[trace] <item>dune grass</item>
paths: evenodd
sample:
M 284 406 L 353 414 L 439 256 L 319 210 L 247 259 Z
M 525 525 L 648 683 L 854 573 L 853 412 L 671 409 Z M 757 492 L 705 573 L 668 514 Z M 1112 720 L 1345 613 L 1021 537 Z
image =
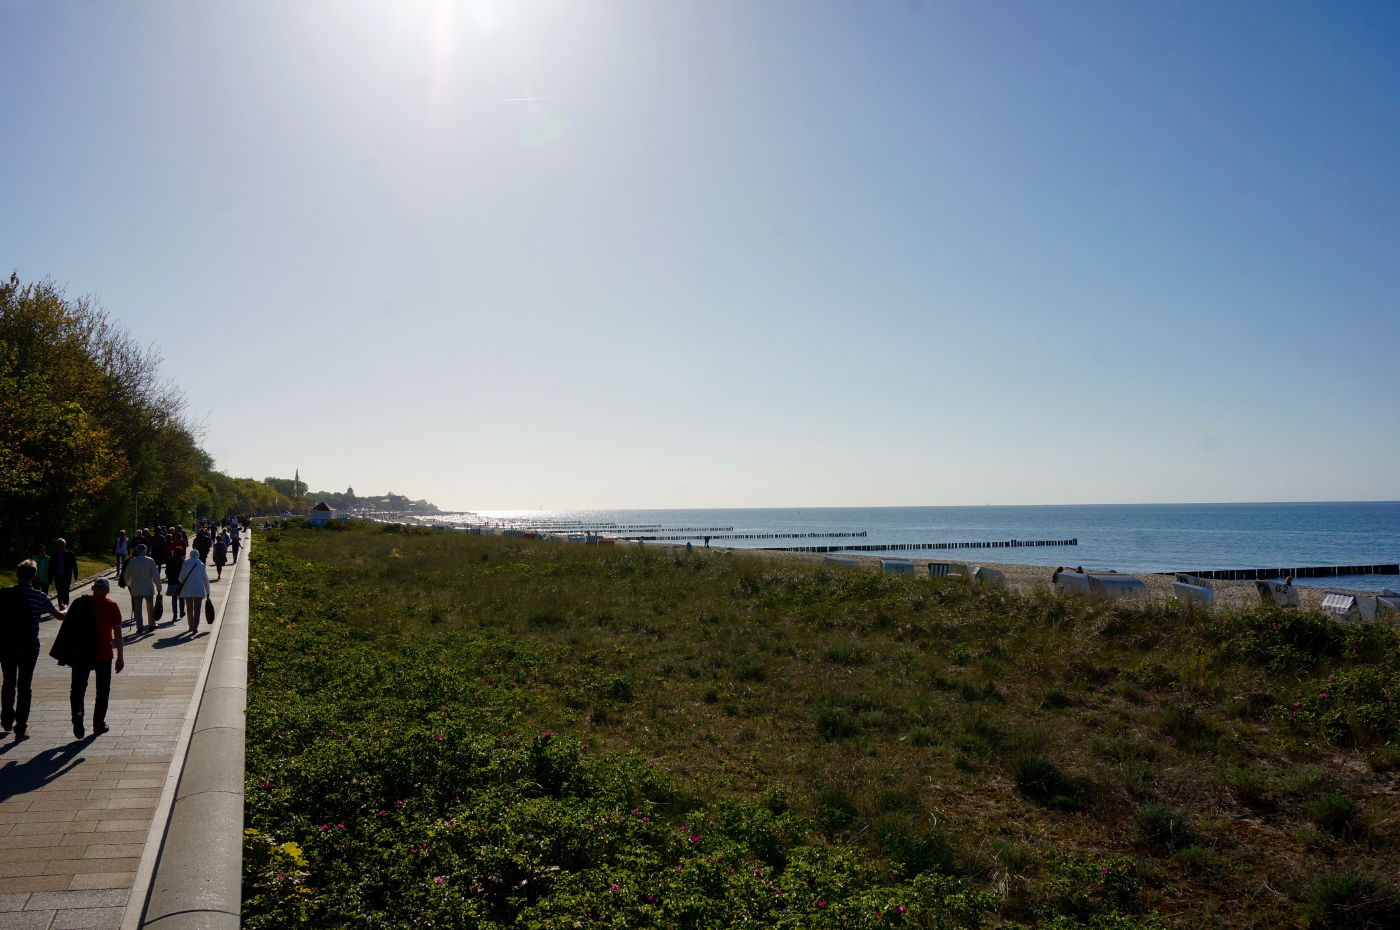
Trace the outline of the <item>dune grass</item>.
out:
M 705 926 L 1142 927 L 1385 926 L 1400 918 L 1394 861 L 1400 640 L 1390 629 L 1338 626 L 1318 615 L 1272 611 L 1203 616 L 1164 606 L 1114 605 L 968 589 L 953 579 L 901 579 L 714 551 L 644 550 L 365 527 L 260 533 L 253 577 L 245 917 L 248 926 Z

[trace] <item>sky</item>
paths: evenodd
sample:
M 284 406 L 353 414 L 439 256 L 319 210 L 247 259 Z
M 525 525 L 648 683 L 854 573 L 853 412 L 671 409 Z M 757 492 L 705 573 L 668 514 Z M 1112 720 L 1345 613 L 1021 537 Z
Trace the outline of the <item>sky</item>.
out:
M 1399 499 L 1400 484 L 1400 6 L 1388 0 L 1140 3 L 864 0 L 248 0 L 0 1 L 0 269 L 92 297 L 139 342 L 157 345 L 221 471 L 243 477 L 300 475 L 315 489 L 407 494 L 452 509 L 838 506 Z

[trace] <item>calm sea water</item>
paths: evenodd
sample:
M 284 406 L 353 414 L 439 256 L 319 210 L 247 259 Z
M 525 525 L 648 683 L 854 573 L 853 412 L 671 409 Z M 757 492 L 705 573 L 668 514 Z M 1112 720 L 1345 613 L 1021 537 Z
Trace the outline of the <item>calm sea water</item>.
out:
M 649 524 L 663 527 L 656 535 L 673 535 L 665 528 L 732 526 L 735 533 L 793 533 L 869 531 L 864 539 L 756 540 L 713 540 L 711 545 L 744 548 L 809 545 L 869 544 L 1078 538 L 1079 546 L 910 552 L 910 556 L 1054 566 L 1061 565 L 1139 573 L 1240 568 L 1400 563 L 1400 502 L 1321 503 L 839 508 L 654 510 L 480 511 L 480 517 L 504 521 L 609 523 L 622 526 Z M 1400 576 L 1355 575 L 1335 580 L 1302 580 L 1298 583 L 1372 590 L 1385 586 L 1400 589 Z

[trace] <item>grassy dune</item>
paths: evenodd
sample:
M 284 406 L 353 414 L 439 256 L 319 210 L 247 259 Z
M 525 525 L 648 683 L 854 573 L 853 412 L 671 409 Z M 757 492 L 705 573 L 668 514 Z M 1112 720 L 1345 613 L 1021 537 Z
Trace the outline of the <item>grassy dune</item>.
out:
M 1400 921 L 1395 885 L 1400 639 L 1389 629 L 1338 626 L 1315 614 L 1259 612 L 1206 616 L 1164 607 L 1100 604 L 968 590 L 953 580 L 903 580 L 712 551 L 651 551 L 366 528 L 262 534 L 254 557 L 244 914 L 247 926 L 981 927 L 1387 927 Z

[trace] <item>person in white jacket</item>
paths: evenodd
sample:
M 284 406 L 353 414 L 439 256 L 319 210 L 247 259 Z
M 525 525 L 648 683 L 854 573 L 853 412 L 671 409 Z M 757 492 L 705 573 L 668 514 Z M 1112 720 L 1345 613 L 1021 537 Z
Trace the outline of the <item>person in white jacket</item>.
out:
M 143 612 L 150 617 L 149 627 L 154 631 L 155 623 L 155 616 L 153 612 L 153 600 L 159 590 L 160 582 L 160 568 L 153 559 L 146 554 L 147 550 L 145 545 L 138 544 L 134 550 L 134 554 L 127 562 L 124 568 L 125 582 L 131 598 L 134 619 L 138 633 L 145 632 L 145 626 Z
M 197 633 L 200 619 L 203 599 L 209 596 L 210 590 L 206 567 L 201 560 L 199 551 L 192 547 L 180 571 L 179 582 L 179 596 L 183 599 L 188 630 L 192 634 Z

